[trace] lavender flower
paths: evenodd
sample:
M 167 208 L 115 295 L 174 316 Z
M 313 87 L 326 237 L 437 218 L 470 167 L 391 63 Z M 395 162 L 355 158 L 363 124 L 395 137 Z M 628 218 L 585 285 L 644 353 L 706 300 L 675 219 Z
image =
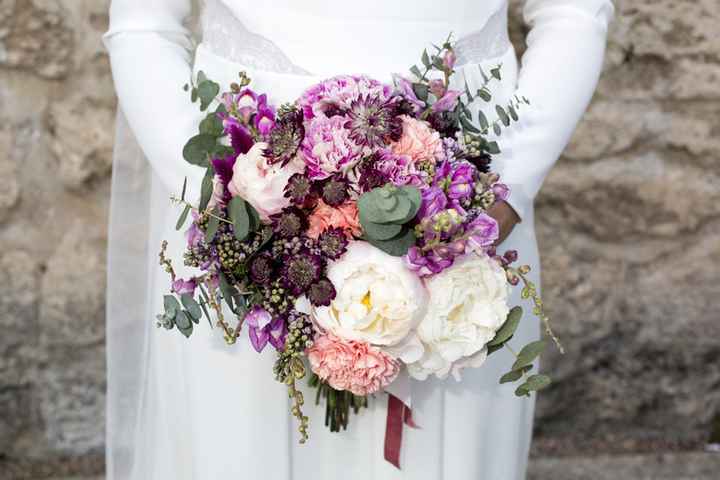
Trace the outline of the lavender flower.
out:
M 412 105 L 414 113 L 418 113 L 426 108 L 426 104 L 420 100 L 419 100 L 412 87 L 412 82 L 400 76 L 396 76 L 395 81 L 397 85 L 398 91 L 399 94 Z
M 485 213 L 481 213 L 466 226 L 466 231 L 469 236 L 469 242 L 474 246 L 483 250 L 492 246 L 499 237 L 499 226 L 496 220 Z
M 171 288 L 173 292 L 179 295 L 185 294 L 189 294 L 193 295 L 197 286 L 196 280 L 193 278 L 186 280 L 179 278 L 172 282 L 172 286 Z
M 462 93 L 461 91 L 453 90 L 448 90 L 445 94 L 432 105 L 431 110 L 434 112 L 443 112 L 450 111 L 454 110 L 457 104 L 458 99 Z
M 435 186 L 424 188 L 421 193 L 422 197 L 421 206 L 416 217 L 421 218 L 431 217 L 435 215 L 446 208 L 448 200 L 442 188 Z

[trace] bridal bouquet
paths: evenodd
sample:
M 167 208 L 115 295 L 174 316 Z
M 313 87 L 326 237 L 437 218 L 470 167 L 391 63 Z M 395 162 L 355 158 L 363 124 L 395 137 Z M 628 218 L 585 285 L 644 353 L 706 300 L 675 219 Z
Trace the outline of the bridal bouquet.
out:
M 508 105 L 494 107 L 499 117 L 491 123 L 481 111 L 474 119 L 469 106 L 476 101 L 491 101 L 491 84 L 501 78 L 500 67 L 482 73 L 484 84 L 477 90 L 451 88 L 455 59 L 452 43 L 446 42 L 432 53 L 423 52 L 421 66 L 411 67 L 412 78 L 396 77 L 392 86 L 364 76 L 338 76 L 310 86 L 295 102 L 276 106 L 250 87 L 251 81 L 243 72 L 227 93 L 201 73 L 186 89 L 207 115 L 183 151 L 186 161 L 206 168 L 198 205 L 186 199 L 186 184 L 175 202 L 185 207 L 177 223 L 178 231 L 191 219 L 183 262 L 198 273 L 190 278 L 178 278 L 163 244 L 159 260 L 172 278 L 172 292 L 164 297 L 164 312 L 158 316 L 158 324 L 189 337 L 202 317 L 222 329 L 227 343 L 236 343 L 243 329 L 256 352 L 271 348 L 278 352 L 273 374 L 288 387 L 303 442 L 307 437 L 307 417 L 302 412 L 304 400 L 296 382 L 308 375 L 319 400 L 326 401 L 326 423 L 334 432 L 347 426 L 349 412 L 364 407 L 370 395 L 390 388 L 403 368 L 414 379 L 458 377 L 464 368 L 481 367 L 489 355 L 508 344 L 521 320 L 522 308 L 508 304 L 510 289 L 517 285 L 552 334 L 527 266 L 516 266 L 517 252 L 497 252 L 498 224 L 487 212 L 495 203 L 506 199 L 510 190 L 490 168 L 492 155 L 499 153 L 498 145 L 487 137 L 510 125 L 527 99 L 514 98 Z M 515 393 L 523 397 L 550 384 L 548 376 L 529 373 L 546 343 L 538 340 L 518 350 L 501 383 L 521 381 Z

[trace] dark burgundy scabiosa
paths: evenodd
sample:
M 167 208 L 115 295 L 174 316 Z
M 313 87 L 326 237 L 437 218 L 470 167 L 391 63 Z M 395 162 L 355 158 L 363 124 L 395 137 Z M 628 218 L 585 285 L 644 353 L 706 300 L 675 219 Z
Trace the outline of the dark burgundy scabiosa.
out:
M 305 135 L 305 131 L 303 125 L 303 115 L 301 111 L 296 108 L 287 107 L 282 109 L 275 124 L 269 133 L 267 140 L 268 146 L 264 152 L 269 164 L 273 164 L 280 163 L 284 166 L 294 158 L 298 150 Z
M 397 103 L 393 100 L 384 100 L 378 97 L 364 97 L 353 101 L 350 109 L 347 113 L 348 120 L 345 126 L 350 132 L 350 138 L 358 145 L 373 148 L 380 148 L 393 141 L 398 141 L 402 134 L 402 121 L 399 117 Z
M 434 112 L 428 116 L 428 121 L 433 129 L 439 132 L 442 137 L 446 137 L 453 138 L 459 130 L 458 121 L 453 116 L 452 112 L 444 111 L 442 112 Z
M 308 225 L 307 218 L 303 211 L 296 207 L 292 206 L 284 209 L 278 214 L 271 217 L 274 232 L 281 238 L 292 238 L 301 235 Z
M 322 278 L 311 286 L 308 292 L 308 298 L 311 303 L 316 306 L 329 306 L 332 301 L 336 296 L 336 291 L 334 286 L 330 280 L 326 278 Z
M 359 178 L 358 183 L 362 191 L 362 193 L 384 185 L 389 182 L 388 176 L 377 168 L 378 154 L 374 152 L 374 154 L 362 160 L 357 169 Z
M 486 173 L 490 172 L 491 157 L 488 153 L 484 153 L 477 156 L 469 156 L 465 158 L 468 162 L 472 164 L 479 172 Z
M 271 255 L 267 253 L 263 253 L 256 256 L 250 261 L 249 271 L 251 279 L 256 283 L 264 285 L 270 284 L 273 280 L 275 276 L 275 267 L 273 259 Z
M 323 255 L 332 260 L 338 259 L 346 250 L 348 243 L 347 236 L 342 228 L 327 228 L 318 238 L 317 245 Z
M 322 259 L 319 255 L 311 253 L 308 249 L 304 249 L 294 255 L 282 258 L 281 280 L 284 286 L 289 290 L 292 295 L 300 295 L 308 291 L 312 285 L 316 283 L 321 278 L 323 267 Z
M 349 184 L 347 180 L 338 175 L 336 175 L 327 179 L 322 185 L 320 189 L 322 198 L 325 203 L 333 207 L 337 207 L 344 203 L 349 197 Z
M 304 174 L 297 173 L 290 177 L 284 191 L 284 196 L 290 199 L 293 204 L 303 207 L 309 207 L 317 195 L 315 184 Z

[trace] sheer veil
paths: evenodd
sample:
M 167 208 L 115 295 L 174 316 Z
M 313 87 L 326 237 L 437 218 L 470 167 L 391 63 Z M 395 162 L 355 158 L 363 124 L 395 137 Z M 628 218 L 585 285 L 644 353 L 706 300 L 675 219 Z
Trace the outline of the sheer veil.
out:
M 167 449 L 179 454 L 178 447 L 183 448 L 182 434 L 171 438 L 160 438 L 158 432 L 139 427 L 152 423 L 144 420 L 162 414 L 162 403 L 157 393 L 162 392 L 163 398 L 175 397 L 180 402 L 185 401 L 176 381 L 182 364 L 165 358 L 152 360 L 153 356 L 172 357 L 179 354 L 178 350 L 160 353 L 153 345 L 153 336 L 156 330 L 154 317 L 158 306 L 152 304 L 154 285 L 154 276 L 159 268 L 157 258 L 163 227 L 171 213 L 170 195 L 155 174 L 137 142 L 120 108 L 116 120 L 116 135 L 113 156 L 112 189 L 110 202 L 106 318 L 107 374 L 106 435 L 107 479 L 114 480 L 150 475 L 152 471 L 151 459 L 141 455 L 154 442 L 170 442 L 176 445 L 167 445 Z M 200 7 L 195 4 L 195 14 L 188 21 L 193 26 L 198 25 Z M 182 427 L 182 419 L 167 419 L 171 423 L 175 423 L 175 432 Z

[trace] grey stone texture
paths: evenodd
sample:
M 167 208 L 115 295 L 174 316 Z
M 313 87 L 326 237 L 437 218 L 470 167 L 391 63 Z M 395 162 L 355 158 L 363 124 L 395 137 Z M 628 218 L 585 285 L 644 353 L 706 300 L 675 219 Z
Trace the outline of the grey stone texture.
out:
M 691 449 L 703 444 L 720 416 L 720 240 L 720 3 L 716 0 L 618 0 L 604 72 L 595 99 L 537 199 L 537 226 L 543 260 L 543 291 L 557 330 L 569 350 L 564 357 L 552 352 L 544 361 L 544 368 L 555 373 L 555 383 L 539 398 L 532 478 L 705 478 L 701 464 L 717 469 L 717 458 L 707 454 L 571 458 L 556 455 Z M 108 0 L 0 0 L 0 293 L 0 479 L 4 468 L 15 465 L 11 478 L 24 478 L 21 471 L 49 471 L 36 478 L 62 478 L 99 473 L 103 444 L 104 372 L 104 265 L 115 101 L 108 63 L 100 38 L 107 25 Z M 525 30 L 519 16 L 521 2 L 512 0 L 512 36 L 520 51 Z M 668 473 L 644 474 L 643 465 L 665 465 Z M 632 473 L 611 475 L 613 465 Z

